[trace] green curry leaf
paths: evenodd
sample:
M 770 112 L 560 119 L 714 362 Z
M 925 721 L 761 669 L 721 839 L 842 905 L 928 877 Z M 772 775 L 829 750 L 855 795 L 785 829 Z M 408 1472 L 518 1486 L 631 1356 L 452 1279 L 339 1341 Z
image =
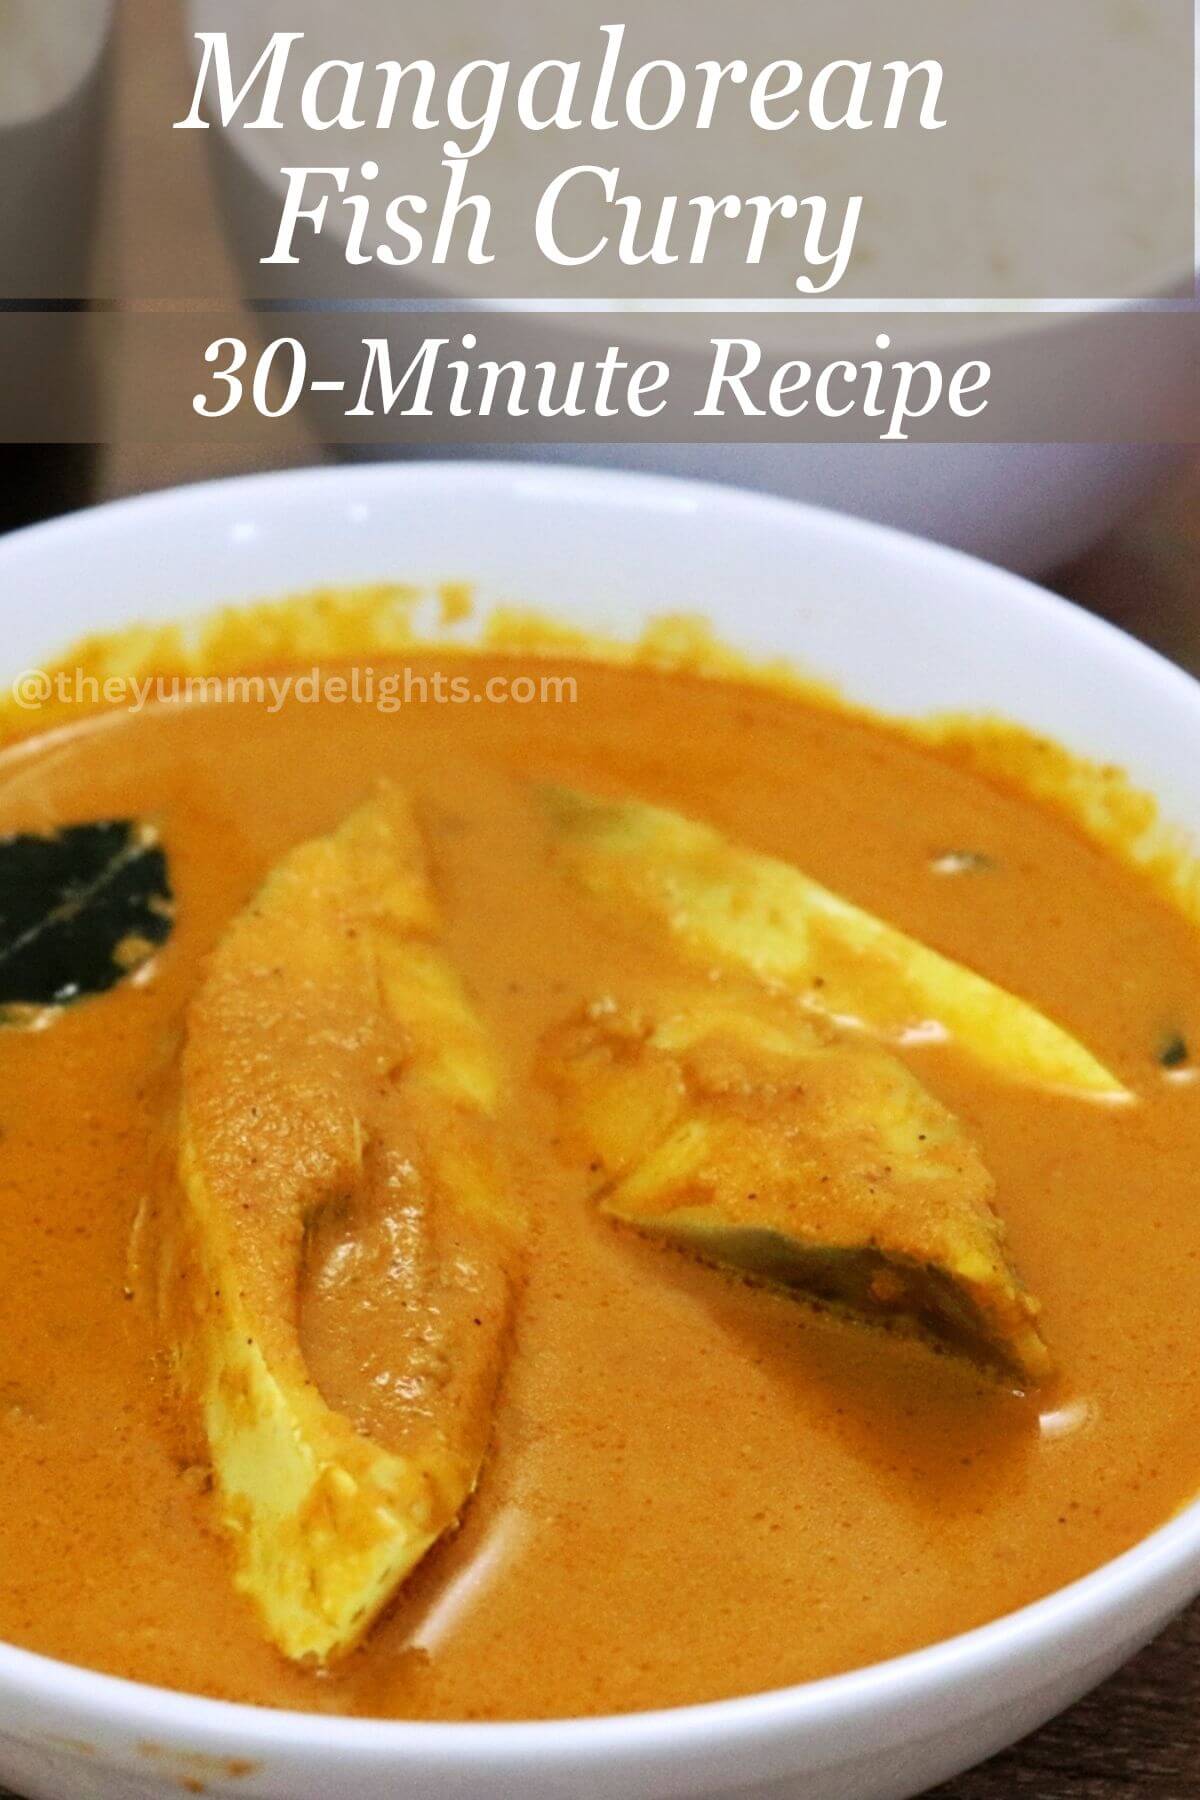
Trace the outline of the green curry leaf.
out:
M 0 1007 L 59 1007 L 109 990 L 146 963 L 170 936 L 175 915 L 166 857 L 153 827 L 134 821 L 115 820 L 70 826 L 48 835 L 16 834 L 0 838 Z

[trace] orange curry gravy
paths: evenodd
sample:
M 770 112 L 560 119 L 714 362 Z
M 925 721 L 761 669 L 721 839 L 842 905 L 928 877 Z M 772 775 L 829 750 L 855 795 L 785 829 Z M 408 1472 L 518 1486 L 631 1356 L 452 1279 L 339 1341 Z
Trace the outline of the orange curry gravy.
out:
M 45 1653 L 155 1683 L 274 1706 L 417 1718 L 533 1718 L 699 1702 L 842 1671 L 979 1625 L 1093 1568 L 1163 1521 L 1200 1486 L 1200 1083 L 1157 1060 L 1170 1033 L 1200 1046 L 1200 939 L 1139 873 L 1097 849 L 1065 816 L 901 733 L 780 692 L 679 673 L 575 663 L 576 705 L 410 705 L 393 717 L 356 705 L 178 706 L 87 721 L 0 757 L 0 831 L 136 813 L 160 823 L 178 898 L 178 928 L 151 975 L 65 1013 L 49 1029 L 0 1036 L 0 1636 Z M 629 940 L 563 895 L 513 781 L 528 774 L 659 800 L 777 855 L 1028 998 L 1085 1041 L 1140 1097 L 1124 1108 L 1059 1097 L 992 1078 L 944 1044 L 904 1052 L 923 1080 L 969 1124 L 995 1174 L 1016 1264 L 1045 1303 L 1045 1331 L 1062 1373 L 1036 1400 L 1012 1394 L 947 1356 L 825 1315 L 622 1234 L 592 1212 L 584 1173 L 557 1161 L 544 1104 L 532 1098 L 519 1163 L 536 1237 L 485 1476 L 459 1530 L 431 1554 L 367 1644 L 331 1674 L 291 1666 L 264 1642 L 248 1603 L 235 1592 L 204 1469 L 190 1460 L 130 1239 L 149 1184 L 163 1083 L 205 952 L 281 853 L 336 823 L 383 772 L 414 788 L 425 811 L 454 950 L 519 1083 L 541 1032 L 619 975 Z M 949 875 L 934 865 L 946 851 L 980 852 L 992 866 Z

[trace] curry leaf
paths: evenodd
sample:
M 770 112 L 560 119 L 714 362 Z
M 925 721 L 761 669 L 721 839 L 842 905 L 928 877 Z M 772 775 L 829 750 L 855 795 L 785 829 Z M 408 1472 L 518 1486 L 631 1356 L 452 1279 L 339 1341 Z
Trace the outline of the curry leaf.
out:
M 0 838 L 0 1006 L 58 1006 L 108 991 L 150 959 L 171 934 L 175 912 L 166 856 L 152 827 L 135 821 L 116 820 L 70 826 L 49 835 L 18 834 Z

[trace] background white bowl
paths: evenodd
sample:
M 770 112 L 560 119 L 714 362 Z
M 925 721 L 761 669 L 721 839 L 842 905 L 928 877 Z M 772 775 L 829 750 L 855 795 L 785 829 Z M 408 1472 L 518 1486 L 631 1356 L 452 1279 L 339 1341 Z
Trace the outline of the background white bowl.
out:
M 167 493 L 80 515 L 0 541 L 0 588 L 9 598 L 0 680 L 42 663 L 76 633 L 333 583 L 471 580 L 482 602 L 524 601 L 591 628 L 630 635 L 664 609 L 707 613 L 725 639 L 753 653 L 783 653 L 869 704 L 909 714 L 944 708 L 993 710 L 1129 771 L 1200 842 L 1200 685 L 1110 627 L 991 567 L 873 526 L 727 488 L 525 465 L 409 465 L 286 474 Z M 215 1703 L 120 1682 L 0 1646 L 0 1778 L 38 1800 L 117 1800 L 176 1792 L 185 1779 L 245 1800 L 333 1794 L 340 1800 L 567 1800 L 690 1799 L 736 1793 L 746 1800 L 901 1800 L 1013 1742 L 1110 1673 L 1200 1589 L 1200 1505 L 1193 1506 L 1121 1559 L 1046 1600 L 971 1634 L 888 1664 L 805 1687 L 674 1712 L 556 1724 L 447 1726 L 306 1717 Z
M 444 453 L 450 458 L 523 456 L 554 463 L 610 467 L 728 482 L 812 504 L 824 505 L 933 539 L 1031 576 L 1068 562 L 1115 525 L 1184 462 L 1187 448 L 1152 441 L 1165 402 L 1185 375 L 1147 333 L 1131 339 L 1129 380 L 1114 385 L 1090 351 L 1090 314 L 1046 314 L 1030 325 L 1036 350 L 1022 426 L 1030 441 L 1019 443 L 707 443 L 525 444 L 494 449 L 471 445 Z M 279 210 L 279 195 L 257 166 L 239 153 L 239 137 L 214 132 L 212 147 L 227 232 L 249 294 L 262 274 L 257 262 Z M 345 373 L 361 366 L 361 337 L 380 330 L 379 316 L 314 304 L 305 308 L 304 334 L 314 364 Z M 397 312 L 387 316 L 395 367 L 401 370 L 439 324 L 436 315 Z M 352 436 L 339 404 L 308 401 L 323 439 L 351 457 L 374 454 Z M 345 277 L 323 238 L 306 252 L 305 282 L 308 293 L 337 292 Z M 567 360 L 580 349 L 568 315 L 546 315 L 538 354 Z M 1054 442 L 1080 393 L 1086 394 L 1091 442 Z M 951 367 L 970 356 L 991 354 L 990 315 L 980 314 L 978 335 L 946 361 Z M 414 290 L 391 271 L 395 303 L 414 300 Z M 614 333 L 640 319 L 645 316 L 614 313 Z M 921 353 L 938 356 L 937 329 Z
M 1023 443 L 630 443 L 457 448 L 446 456 L 532 457 L 540 461 L 632 469 L 727 482 L 853 514 L 928 537 L 1025 574 L 1041 574 L 1072 559 L 1114 525 L 1184 461 L 1187 449 L 1153 440 L 1164 434 L 1185 372 L 1190 340 L 1131 333 L 1119 382 L 1106 373 L 1111 340 L 1097 337 L 1094 322 L 1109 310 L 1101 305 L 1092 312 L 1023 314 L 1018 322 L 1030 345 L 1021 386 Z M 360 367 L 363 331 L 379 329 L 379 317 L 320 305 L 320 296 L 347 294 L 346 245 L 335 213 L 327 230 L 305 247 L 302 270 L 264 270 L 260 260 L 277 235 L 283 192 L 279 146 L 271 135 L 213 129 L 208 135 L 221 211 L 247 296 L 290 295 L 306 312 L 304 334 L 315 364 L 344 373 Z M 943 357 L 949 367 L 974 356 L 989 357 L 1014 324 L 1011 315 L 980 313 L 973 321 L 956 315 L 930 316 L 915 354 Z M 371 270 L 371 295 L 400 309 L 428 301 L 432 291 L 410 272 L 379 265 Z M 343 417 L 345 401 L 308 401 L 321 436 L 349 456 L 371 455 Z M 424 313 L 398 311 L 387 317 L 400 369 L 438 322 Z M 539 320 L 539 355 L 566 360 L 580 351 L 579 329 L 560 313 Z M 800 349 L 810 355 L 853 320 L 816 316 L 799 321 Z M 187 0 L 189 32 L 228 21 L 227 8 L 213 0 Z M 636 345 L 651 323 L 645 316 L 617 310 L 613 326 Z M 828 341 L 841 354 L 862 355 L 874 336 L 865 319 L 851 349 L 840 334 Z M 1161 283 L 1164 296 L 1192 296 L 1193 270 Z M 1064 416 L 1081 422 L 1072 432 L 1089 442 L 1059 442 Z M 247 33 L 257 45 L 263 35 L 258 13 L 246 11 Z M 684 370 L 691 354 L 678 348 L 673 361 Z M 640 353 L 664 354 L 658 343 Z M 423 445 L 420 456 L 443 454 Z

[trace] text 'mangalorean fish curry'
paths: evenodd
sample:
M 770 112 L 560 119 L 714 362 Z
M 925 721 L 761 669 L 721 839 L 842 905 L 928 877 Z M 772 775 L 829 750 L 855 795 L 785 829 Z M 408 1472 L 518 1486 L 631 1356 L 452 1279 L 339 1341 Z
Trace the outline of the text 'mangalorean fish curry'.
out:
M 997 1616 L 1097 1566 L 1170 1516 L 1197 1484 L 1184 1446 L 1200 1441 L 1199 934 L 1189 909 L 1043 791 L 981 754 L 750 677 L 546 652 L 535 666 L 558 677 L 526 705 L 495 700 L 518 665 L 499 649 L 459 658 L 413 647 L 403 709 L 318 701 L 165 704 L 75 720 L 0 755 L 0 1636 L 65 1659 L 205 1694 L 314 1710 L 450 1719 L 564 1716 L 702 1701 L 821 1676 L 929 1643 Z M 452 668 L 459 701 L 424 679 Z

